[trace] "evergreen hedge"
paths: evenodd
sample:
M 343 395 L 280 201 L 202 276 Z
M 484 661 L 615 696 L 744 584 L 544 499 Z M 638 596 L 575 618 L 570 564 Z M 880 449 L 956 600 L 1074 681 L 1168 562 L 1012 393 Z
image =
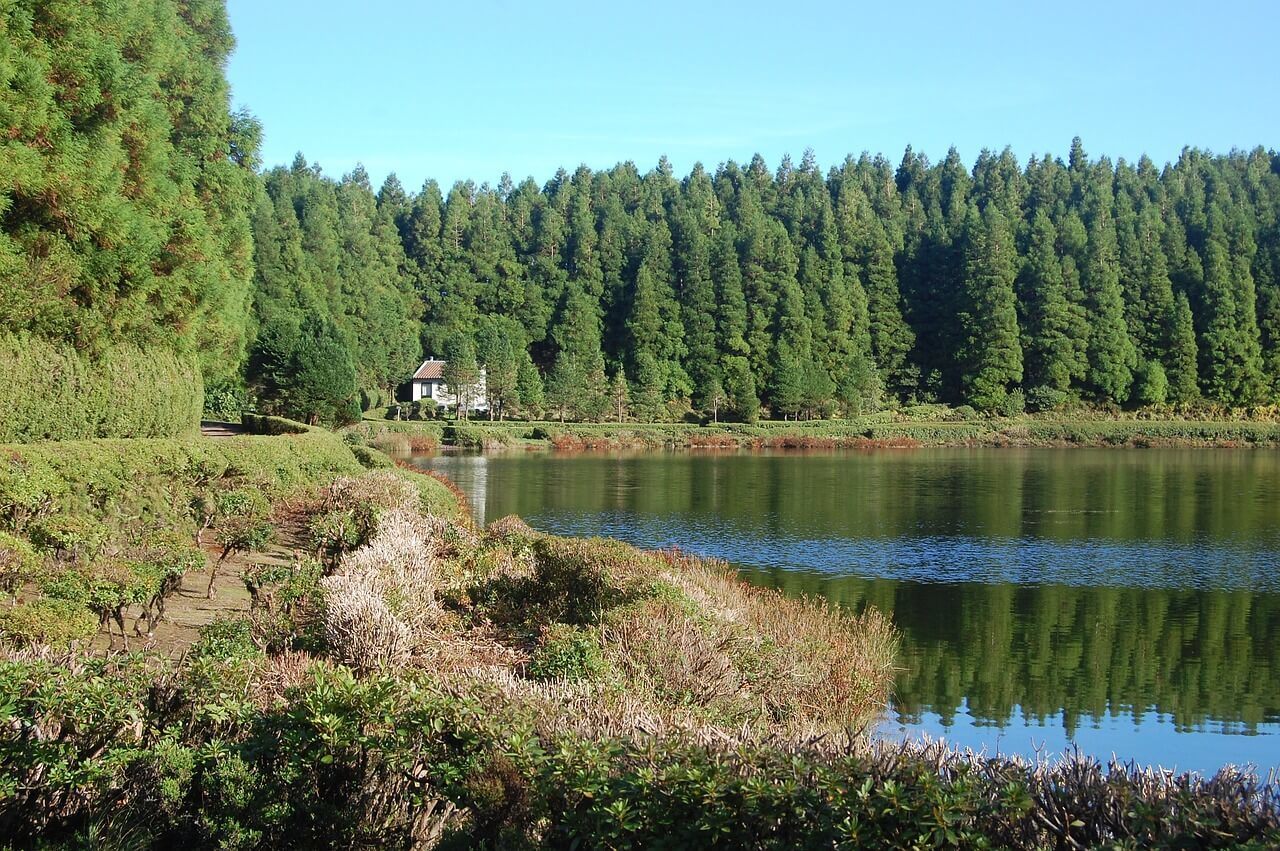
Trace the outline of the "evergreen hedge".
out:
M 97 438 L 142 438 L 177 437 L 197 431 L 205 396 L 197 363 L 164 348 L 143 348 L 127 344 L 109 346 L 94 356 L 78 351 L 69 344 L 27 335 L 0 334 L 0 443 L 25 443 L 44 440 L 71 440 Z

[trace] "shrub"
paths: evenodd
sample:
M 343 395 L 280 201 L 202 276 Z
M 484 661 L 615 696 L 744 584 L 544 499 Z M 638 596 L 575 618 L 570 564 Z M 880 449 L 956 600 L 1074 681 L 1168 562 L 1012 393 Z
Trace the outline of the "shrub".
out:
M 203 419 L 219 422 L 240 422 L 246 403 L 246 395 L 244 389 L 235 383 L 221 382 L 210 385 L 205 388 Z
M 1066 403 L 1068 395 L 1065 391 L 1049 386 L 1036 386 L 1027 391 L 1026 398 L 1026 406 L 1029 411 L 1036 412 L 1042 412 L 1054 410 Z
M 57 514 L 36 522 L 27 530 L 30 541 L 38 549 L 55 557 L 80 562 L 89 561 L 97 557 L 107 541 L 109 530 L 102 524 L 79 514 Z
M 439 581 L 437 547 L 443 526 L 403 510 L 393 510 L 380 517 L 376 534 L 362 547 L 343 558 L 339 573 L 321 580 L 325 628 L 331 653 L 345 663 L 362 670 L 403 662 L 425 638 L 440 615 L 434 596 Z
M 996 411 L 1000 416 L 1007 417 L 1015 417 L 1020 415 L 1025 411 L 1026 405 L 1026 399 L 1022 388 L 1015 388 L 1006 394 L 996 407 Z
M 46 645 L 55 648 L 65 648 L 73 642 L 85 639 L 93 635 L 98 629 L 98 619 L 78 601 L 52 598 L 44 598 L 0 609 L 0 640 L 16 646 Z
M 310 431 L 311 427 L 299 422 L 282 417 L 274 416 L 268 416 L 246 412 L 241 414 L 241 422 L 248 433 L 256 435 L 272 436 L 304 434 Z
M 573 681 L 594 678 L 602 672 L 605 666 L 598 639 L 585 630 L 563 624 L 553 624 L 544 628 L 528 666 L 527 673 L 532 679 Z
M 28 542 L 0 531 L 0 590 L 15 598 L 18 591 L 23 584 L 38 577 L 41 561 Z
M 1159 361 L 1151 360 L 1140 365 L 1135 378 L 1132 397 L 1134 402 L 1146 406 L 1163 405 L 1167 399 L 1169 390 L 1169 382 L 1164 368 Z
M 290 649 L 319 649 L 321 644 L 316 635 L 323 603 L 319 582 L 324 572 L 321 563 L 311 560 L 296 560 L 290 565 L 268 564 L 251 565 L 244 573 L 245 586 L 251 595 L 250 621 L 254 643 L 272 652 L 279 652 Z
M 90 356 L 67 344 L 28 335 L 0 334 L 0 435 L 0 443 L 116 437 L 176 437 L 196 431 L 205 402 L 201 375 L 193 360 L 160 347 L 144 349 L 124 344 L 109 346 Z

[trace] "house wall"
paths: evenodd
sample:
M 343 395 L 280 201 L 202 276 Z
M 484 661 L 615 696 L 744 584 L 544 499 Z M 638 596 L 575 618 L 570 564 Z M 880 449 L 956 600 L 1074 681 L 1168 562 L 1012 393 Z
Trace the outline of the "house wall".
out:
M 443 381 L 431 379 L 420 379 L 412 381 L 412 401 L 432 400 L 440 405 L 450 407 L 456 406 L 457 400 L 453 394 L 449 393 Z M 488 411 L 488 405 L 485 382 L 482 374 L 481 380 L 476 384 L 471 406 L 472 411 Z

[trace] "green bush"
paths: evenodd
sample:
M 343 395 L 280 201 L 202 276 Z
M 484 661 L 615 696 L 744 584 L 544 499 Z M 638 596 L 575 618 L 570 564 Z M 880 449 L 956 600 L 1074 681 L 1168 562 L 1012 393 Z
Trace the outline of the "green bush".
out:
M 997 408 L 997 413 L 1002 416 L 1007 417 L 1016 417 L 1024 413 L 1026 406 L 1026 398 L 1021 388 L 1015 388 L 1004 396 Z
M 93 635 L 98 629 L 98 620 L 83 604 L 72 600 L 44 598 L 0 608 L 0 640 L 15 646 L 45 645 L 56 648 L 64 648 L 73 642 L 85 639 Z
M 545 628 L 529 663 L 527 673 L 531 678 L 539 680 L 562 680 L 571 681 L 595 678 L 603 669 L 605 664 L 597 638 L 585 630 L 562 624 L 552 624 Z
M 41 560 L 28 542 L 0 531 L 0 590 L 13 597 L 24 583 L 39 578 Z
M 205 387 L 203 419 L 219 422 L 239 422 L 247 400 L 244 389 L 235 383 L 222 382 Z
M 910 848 L 1265 848 L 1280 842 L 1280 799 L 1254 778 L 1227 771 L 1213 778 L 1170 775 L 1080 759 L 1052 766 L 965 756 L 932 745 L 883 746 L 853 753 L 819 746 L 698 746 L 671 735 L 633 741 L 535 733 L 534 717 L 491 700 L 456 695 L 417 672 L 360 679 L 344 668 L 315 665 L 266 707 L 244 701 L 245 675 L 261 669 L 263 659 L 244 620 L 208 627 L 177 677 L 160 677 L 138 657 L 0 663 L 0 686 L 6 723 L 0 730 L 0 833 L 17 847 L 82 847 L 91 833 L 102 847 L 166 848 L 364 847 L 677 849 Z M 39 735 L 46 728 L 63 731 L 53 739 Z
M 81 514 L 65 513 L 50 516 L 35 522 L 26 531 L 32 544 L 41 551 L 54 557 L 80 562 L 95 559 L 107 542 L 109 531 L 105 525 Z
M 1027 391 L 1026 398 L 1026 408 L 1032 412 L 1041 412 L 1053 410 L 1063 405 L 1068 400 L 1068 395 L 1065 391 L 1047 386 L 1036 386 Z
M 366 469 L 385 469 L 395 467 L 394 463 L 388 455 L 374 448 L 360 445 L 350 446 L 350 448 L 357 461 Z
M 299 422 L 282 417 L 261 415 L 247 412 L 241 414 L 241 423 L 249 434 L 274 436 L 283 435 L 304 434 L 311 430 L 311 427 Z
M 119 437 L 141 438 L 172 437 L 193 433 L 198 427 L 204 405 L 203 383 L 195 362 L 162 348 L 143 349 L 128 345 L 111 346 L 92 356 L 80 352 L 69 345 L 27 335 L 0 334 L 0 443 L 25 443 L 37 441 Z

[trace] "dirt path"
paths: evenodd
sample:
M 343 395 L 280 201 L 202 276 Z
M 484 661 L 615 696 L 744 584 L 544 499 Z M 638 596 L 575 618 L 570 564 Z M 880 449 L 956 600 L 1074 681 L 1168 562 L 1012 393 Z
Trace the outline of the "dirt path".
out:
M 181 658 L 198 638 L 200 629 L 217 619 L 246 614 L 250 611 L 251 597 L 244 583 L 244 574 L 251 566 L 259 564 L 291 565 L 302 542 L 298 534 L 289 534 L 288 539 L 258 552 L 231 556 L 220 565 L 214 585 L 215 595 L 211 600 L 206 595 L 210 572 L 220 553 L 220 547 L 208 542 L 202 548 L 206 556 L 206 564 L 203 569 L 186 574 L 180 587 L 167 599 L 165 615 L 150 638 L 134 636 L 135 611 L 126 620 L 126 630 L 130 638 L 130 649 L 149 649 L 174 659 Z M 105 652 L 111 640 L 101 631 L 92 642 L 93 649 Z
M 202 421 L 200 426 L 202 437 L 221 438 L 238 436 L 246 433 L 244 427 L 238 424 L 207 421 Z

